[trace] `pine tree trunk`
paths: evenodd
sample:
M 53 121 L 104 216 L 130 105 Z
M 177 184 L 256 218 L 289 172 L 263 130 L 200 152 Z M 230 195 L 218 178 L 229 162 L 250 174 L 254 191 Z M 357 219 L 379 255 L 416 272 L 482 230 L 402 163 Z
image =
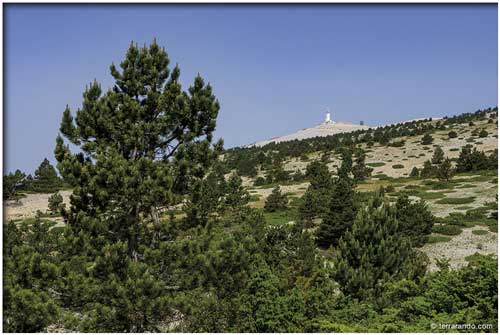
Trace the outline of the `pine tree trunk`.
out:
M 154 228 L 155 226 L 155 231 L 153 237 L 153 243 L 156 243 L 160 238 L 160 228 L 159 230 L 160 225 L 160 221 L 159 217 L 158 210 L 155 206 L 152 206 L 151 211 L 151 215 L 153 222 Z
M 136 250 L 137 246 L 138 236 L 139 214 L 139 209 L 140 208 L 136 207 L 133 212 L 133 214 L 129 215 L 129 227 L 128 250 L 128 254 L 130 258 L 137 262 L 138 258 L 138 255 Z

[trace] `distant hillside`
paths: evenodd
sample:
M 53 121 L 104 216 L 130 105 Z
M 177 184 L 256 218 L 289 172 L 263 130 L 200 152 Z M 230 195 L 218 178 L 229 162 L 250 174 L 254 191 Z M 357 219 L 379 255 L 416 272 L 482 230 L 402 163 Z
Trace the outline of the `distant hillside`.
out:
M 278 143 L 296 140 L 300 140 L 318 137 L 324 137 L 334 135 L 336 134 L 349 133 L 357 131 L 380 128 L 393 125 L 398 123 L 395 123 L 379 126 L 360 125 L 349 122 L 324 122 L 316 126 L 309 128 L 305 128 L 291 134 L 275 137 L 265 140 L 258 141 L 245 147 L 260 147 L 270 143 Z M 428 118 L 419 118 L 406 121 L 400 123 L 406 123 L 429 120 Z M 440 120 L 443 118 L 430 118 L 433 120 Z
M 328 154 L 334 162 L 336 156 L 340 157 L 341 149 L 346 148 L 359 148 L 366 152 L 367 163 L 379 165 L 383 162 L 386 167 L 382 169 L 375 169 L 374 174 L 384 173 L 392 177 L 404 177 L 409 175 L 413 167 L 421 168 L 432 153 L 434 146 L 440 146 L 450 158 L 456 159 L 462 147 L 468 144 L 472 144 L 479 150 L 490 153 L 497 148 L 497 127 L 496 120 L 497 107 L 474 112 L 440 118 L 433 118 L 414 120 L 382 126 L 362 126 L 345 123 L 324 123 L 312 128 L 307 128 L 293 134 L 255 143 L 246 147 L 237 147 L 226 150 L 224 156 L 225 163 L 230 170 L 236 170 L 238 174 L 245 177 L 266 176 L 276 162 L 283 161 L 286 172 L 293 173 L 299 171 L 304 173 L 306 164 L 324 154 Z M 434 139 L 430 144 L 422 144 L 422 137 L 427 134 L 432 135 Z M 490 135 L 484 138 L 477 135 L 483 130 Z M 455 137 L 448 136 L 451 131 L 456 132 Z M 400 168 L 392 169 L 393 164 Z M 335 172 L 334 163 L 331 167 Z M 334 131 L 338 133 L 327 134 Z
M 277 143 L 295 140 L 300 140 L 309 138 L 329 136 L 341 133 L 346 133 L 355 131 L 360 130 L 366 130 L 373 127 L 362 125 L 357 125 L 352 123 L 346 122 L 332 122 L 328 123 L 324 122 L 314 127 L 302 129 L 294 133 L 285 136 L 277 137 L 267 140 L 259 141 L 248 146 L 256 146 L 260 147 L 273 142 Z

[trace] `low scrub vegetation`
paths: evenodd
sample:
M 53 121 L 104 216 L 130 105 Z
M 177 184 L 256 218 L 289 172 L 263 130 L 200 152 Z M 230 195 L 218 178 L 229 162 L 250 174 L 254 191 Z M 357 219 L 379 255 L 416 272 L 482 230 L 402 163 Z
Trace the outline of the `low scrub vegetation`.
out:
M 435 225 L 432 229 L 432 232 L 435 233 L 445 235 L 457 235 L 461 233 L 463 231 L 462 230 L 459 226 L 453 225 L 443 225 L 437 224 L 439 225 Z
M 466 197 L 462 198 L 447 198 L 441 199 L 435 202 L 438 204 L 456 205 L 467 204 L 474 202 L 475 198 L 476 197 Z

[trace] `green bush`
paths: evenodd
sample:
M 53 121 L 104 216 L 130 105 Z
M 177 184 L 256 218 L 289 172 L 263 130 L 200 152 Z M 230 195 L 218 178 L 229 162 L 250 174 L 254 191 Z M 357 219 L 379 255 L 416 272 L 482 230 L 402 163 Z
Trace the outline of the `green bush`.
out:
M 476 197 L 467 197 L 463 198 L 447 198 L 436 201 L 437 204 L 444 204 L 455 205 L 468 204 L 474 202 L 475 198 Z
M 383 162 L 374 162 L 370 163 L 366 163 L 367 166 L 372 167 L 380 167 L 385 165 L 385 163 Z
M 48 207 L 50 211 L 54 214 L 57 213 L 59 213 L 62 208 L 63 204 L 63 197 L 59 194 L 61 193 L 57 192 L 55 193 L 49 197 L 48 202 Z
M 255 180 L 253 185 L 256 186 L 262 186 L 266 184 L 266 179 L 262 177 L 257 177 L 256 180 Z
M 392 168 L 395 169 L 403 169 L 404 167 L 404 165 L 400 164 L 396 164 L 392 165 Z
M 470 206 L 465 205 L 467 206 L 461 206 L 454 208 L 457 210 L 468 210 L 474 208 Z
M 430 134 L 426 134 L 422 137 L 421 142 L 421 144 L 424 145 L 428 145 L 432 144 L 433 140 L 434 140 L 432 136 Z
M 419 192 L 415 195 L 417 196 L 421 198 L 421 199 L 428 200 L 440 199 L 446 197 L 446 195 L 442 192 Z
M 476 185 L 470 184 L 462 184 L 464 185 L 457 186 L 454 188 L 461 189 L 465 189 L 472 188 L 476 187 Z
M 252 194 L 251 196 L 250 194 L 249 201 L 250 202 L 256 202 L 260 200 L 261 196 L 257 194 Z
M 384 189 L 385 193 L 390 193 L 395 192 L 395 187 L 392 185 L 387 185 Z
M 276 186 L 273 190 L 272 192 L 267 198 L 265 202 L 265 208 L 264 206 L 265 211 L 270 212 L 274 212 L 283 210 L 287 208 L 288 200 L 287 201 L 287 196 L 281 193 L 281 190 L 279 186 Z
M 427 242 L 428 244 L 441 243 L 447 242 L 451 240 L 451 237 L 447 236 L 437 235 L 431 235 L 427 237 Z
M 391 177 L 385 174 L 381 173 L 377 174 L 372 176 L 375 178 L 378 178 L 380 180 L 388 180 L 392 179 Z
M 445 235 L 451 235 L 451 236 L 455 235 L 459 235 L 462 231 L 463 230 L 459 227 L 455 225 L 439 225 L 439 224 L 433 226 L 432 231 L 434 233 Z

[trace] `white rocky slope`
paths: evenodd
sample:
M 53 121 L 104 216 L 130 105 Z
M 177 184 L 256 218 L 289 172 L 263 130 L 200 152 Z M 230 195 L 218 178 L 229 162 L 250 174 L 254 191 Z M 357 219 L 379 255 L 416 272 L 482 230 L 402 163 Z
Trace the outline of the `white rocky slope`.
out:
M 276 143 L 318 137 L 323 137 L 341 133 L 347 133 L 359 130 L 365 130 L 371 128 L 383 127 L 386 125 L 378 126 L 371 126 L 354 124 L 349 122 L 336 122 L 326 121 L 314 127 L 302 129 L 292 134 L 282 136 L 256 142 L 247 146 L 247 147 L 258 146 L 263 146 L 269 143 L 275 142 Z M 424 118 L 420 118 L 401 122 L 397 122 L 393 124 L 416 121 L 426 119 Z M 443 118 L 432 117 L 432 120 L 438 120 Z
M 276 142 L 276 143 L 288 141 L 306 139 L 306 138 L 321 137 L 332 135 L 340 133 L 352 132 L 358 130 L 365 130 L 373 127 L 363 125 L 359 125 L 347 122 L 325 122 L 311 128 L 305 128 L 291 134 L 279 137 L 272 138 L 268 140 L 259 141 L 248 146 L 262 146 L 272 142 Z

